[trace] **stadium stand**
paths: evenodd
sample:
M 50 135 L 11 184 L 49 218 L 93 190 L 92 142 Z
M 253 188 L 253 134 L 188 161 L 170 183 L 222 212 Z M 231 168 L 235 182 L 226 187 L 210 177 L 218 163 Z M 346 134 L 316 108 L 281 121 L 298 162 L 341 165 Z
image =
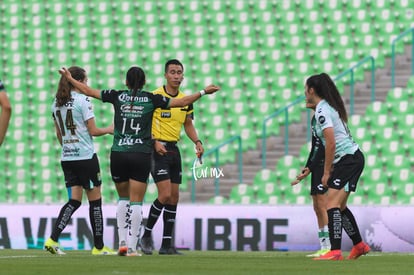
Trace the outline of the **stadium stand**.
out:
M 413 26 L 414 12 L 408 1 L 315 1 L 239 0 L 189 1 L 157 0 L 130 1 L 96 0 L 73 2 L 35 0 L 25 1 L 3 0 L 0 4 L 0 53 L 2 65 L 0 77 L 5 83 L 14 107 L 12 122 L 4 145 L 0 150 L 6 187 L 0 196 L 0 202 L 25 202 L 54 203 L 66 198 L 59 161 L 59 147 L 53 133 L 53 125 L 49 111 L 59 76 L 56 72 L 60 66 L 80 65 L 88 69 L 90 86 L 122 88 L 126 69 L 131 65 L 138 64 L 146 70 L 148 80 L 146 89 L 151 90 L 163 83 L 163 64 L 167 58 L 177 57 L 183 61 L 185 69 L 184 91 L 194 91 L 211 82 L 218 82 L 222 87 L 222 92 L 196 103 L 195 122 L 207 151 L 231 136 L 241 135 L 244 155 L 253 154 L 259 150 L 263 118 L 285 106 L 303 94 L 303 80 L 311 74 L 323 71 L 336 76 L 365 56 L 372 55 L 380 74 L 386 72 L 390 55 L 390 41 L 400 33 Z M 413 99 L 414 78 L 399 80 L 399 88 L 381 87 L 378 76 L 377 97 L 374 103 L 365 102 L 350 119 L 350 128 L 368 156 L 377 156 L 364 173 L 363 186 L 374 184 L 369 178 L 370 171 L 380 164 L 384 173 L 402 162 L 413 164 L 413 149 L 401 146 L 414 138 L 414 117 L 409 107 Z M 221 194 L 225 201 L 231 199 L 244 203 L 286 203 L 289 196 L 279 184 L 288 184 L 294 172 L 286 173 L 288 167 L 275 167 L 284 151 L 273 144 L 269 150 L 278 151 L 266 167 L 274 177 L 270 182 L 253 176 L 262 172 L 257 160 L 250 158 L 244 163 L 244 183 L 255 187 L 250 198 L 230 198 L 231 194 Z M 109 172 L 110 137 L 100 137 L 95 139 L 104 181 L 103 193 L 105 202 L 113 202 L 115 195 Z M 282 145 L 283 119 L 278 117 L 268 122 L 267 133 L 269 139 L 276 138 Z M 300 138 L 292 154 L 296 159 L 292 169 L 299 169 L 306 159 L 308 144 Z M 229 146 L 220 151 L 220 163 L 231 171 L 236 158 L 236 147 Z M 106 104 L 94 104 L 98 124 L 105 125 L 111 120 L 112 110 Z M 304 107 L 298 105 L 289 110 L 289 124 L 305 126 Z M 182 142 L 184 167 L 190 167 L 194 156 L 194 147 L 184 135 Z M 183 201 L 190 197 L 185 189 L 192 176 L 191 169 L 184 168 Z M 397 53 L 404 55 L 411 39 L 404 38 L 404 43 L 397 44 Z M 347 88 L 349 77 L 337 84 L 348 102 Z M 227 178 L 221 179 L 221 184 L 233 185 L 238 182 L 230 171 Z M 355 80 L 365 82 L 366 70 L 356 71 Z M 296 201 L 290 196 L 289 202 L 308 203 L 308 197 Z M 216 201 L 211 193 L 203 201 Z M 148 196 L 152 198 L 155 190 L 149 190 Z M 394 176 L 391 181 L 402 181 Z M 402 198 L 399 203 L 410 201 Z M 400 69 L 407 71 L 403 63 Z

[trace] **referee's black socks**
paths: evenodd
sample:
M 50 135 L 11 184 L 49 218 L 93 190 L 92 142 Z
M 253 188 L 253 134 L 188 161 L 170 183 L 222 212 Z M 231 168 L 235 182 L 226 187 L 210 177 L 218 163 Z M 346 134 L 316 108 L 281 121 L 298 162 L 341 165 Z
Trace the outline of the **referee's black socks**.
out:
M 171 247 L 172 236 L 175 223 L 177 205 L 173 205 L 167 204 L 166 203 L 163 215 L 164 227 L 163 234 L 163 238 L 162 242 L 161 247 L 167 248 Z
M 161 203 L 158 199 L 158 198 L 154 200 L 151 206 L 147 222 L 145 227 L 145 231 L 143 235 L 143 237 L 150 237 L 151 235 L 152 230 L 160 215 L 164 207 L 164 204 Z

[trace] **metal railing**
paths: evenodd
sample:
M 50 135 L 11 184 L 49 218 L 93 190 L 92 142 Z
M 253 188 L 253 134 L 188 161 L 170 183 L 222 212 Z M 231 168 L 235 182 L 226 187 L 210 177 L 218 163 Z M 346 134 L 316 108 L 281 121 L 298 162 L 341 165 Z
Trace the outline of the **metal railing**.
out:
M 281 114 L 285 114 L 285 121 L 284 123 L 285 129 L 284 150 L 285 156 L 289 151 L 288 147 L 289 143 L 289 135 L 288 131 L 289 121 L 289 116 L 288 112 L 289 108 L 299 103 L 304 101 L 305 96 L 300 96 L 295 100 L 291 103 L 284 107 L 269 115 L 263 120 L 262 129 L 262 168 L 266 168 L 266 156 L 267 152 L 266 143 L 267 138 L 266 135 L 267 121 L 273 119 Z M 375 59 L 371 56 L 367 56 L 348 69 L 338 75 L 334 79 L 334 81 L 338 81 L 346 75 L 349 74 L 351 75 L 350 84 L 350 114 L 352 115 L 354 112 L 354 87 L 355 83 L 354 76 L 354 71 L 360 67 L 368 61 L 371 61 L 371 102 L 375 100 Z M 307 135 L 309 141 L 310 138 L 310 133 L 308 130 Z M 308 111 L 308 117 L 310 117 L 309 113 Z M 308 125 L 310 120 L 308 119 Z
M 398 35 L 397 37 L 392 40 L 391 47 L 391 87 L 395 89 L 395 47 L 396 43 L 402 39 L 402 38 L 410 33 L 411 33 L 412 38 L 411 49 L 412 53 L 411 54 L 413 60 L 414 56 L 414 27 L 412 28 L 407 30 Z M 411 74 L 414 75 L 414 63 L 412 60 L 411 65 Z
M 220 144 L 212 148 L 203 154 L 203 158 L 205 159 L 210 155 L 214 154 L 215 160 L 213 169 L 214 168 L 218 169 L 219 167 L 219 152 L 220 148 L 221 148 L 232 143 L 236 141 L 238 142 L 238 148 L 237 152 L 238 158 L 239 182 L 240 184 L 243 180 L 243 171 L 242 162 L 243 164 L 242 155 L 242 140 L 240 135 L 238 135 L 230 138 L 226 140 Z M 194 175 L 192 179 L 191 197 L 191 201 L 194 203 L 196 199 L 196 178 Z M 215 187 L 215 195 L 219 195 L 220 191 L 219 190 L 219 177 L 215 177 L 214 181 Z M 199 160 L 195 159 L 194 163 Z M 195 169 L 194 167 L 191 169 Z

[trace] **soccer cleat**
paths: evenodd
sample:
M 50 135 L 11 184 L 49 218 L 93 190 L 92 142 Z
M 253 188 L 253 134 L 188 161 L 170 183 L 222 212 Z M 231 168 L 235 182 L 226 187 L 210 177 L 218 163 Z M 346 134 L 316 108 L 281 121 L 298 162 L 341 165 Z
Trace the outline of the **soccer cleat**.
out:
M 121 256 L 126 256 L 128 249 L 128 248 L 125 241 L 121 241 L 119 245 L 118 251 L 118 255 Z
M 92 255 L 114 255 L 117 253 L 115 252 L 111 249 L 105 246 L 101 249 L 97 249 L 95 246 L 92 250 Z
M 325 254 L 329 252 L 331 250 L 327 249 L 321 249 L 315 252 L 316 253 L 306 255 L 306 257 L 311 257 L 315 258 L 316 257 L 320 257 L 320 256 Z
M 313 260 L 343 260 L 343 256 L 342 255 L 341 250 L 330 250 L 330 251 L 316 258 L 313 258 Z
M 149 237 L 142 237 L 140 242 L 141 250 L 144 254 L 148 255 L 152 255 L 153 252 L 152 251 L 154 247 L 153 245 L 153 241 L 151 236 Z
M 44 248 L 48 251 L 53 254 L 63 255 L 67 254 L 63 252 L 59 245 L 59 243 L 54 241 L 50 238 L 45 242 L 45 244 Z
M 184 254 L 180 252 L 174 247 L 168 247 L 170 248 L 161 247 L 159 251 L 159 255 L 182 255 Z
M 142 256 L 142 254 L 138 253 L 137 250 L 134 250 L 130 248 L 128 248 L 128 250 L 126 254 L 126 256 Z
M 360 256 L 365 255 L 370 252 L 370 248 L 369 245 L 368 245 L 362 241 L 356 245 L 354 245 L 348 257 L 348 259 L 358 259 Z
M 126 246 L 122 246 L 120 247 L 119 247 L 118 251 L 118 255 L 121 256 L 126 256 L 128 251 L 128 248 Z

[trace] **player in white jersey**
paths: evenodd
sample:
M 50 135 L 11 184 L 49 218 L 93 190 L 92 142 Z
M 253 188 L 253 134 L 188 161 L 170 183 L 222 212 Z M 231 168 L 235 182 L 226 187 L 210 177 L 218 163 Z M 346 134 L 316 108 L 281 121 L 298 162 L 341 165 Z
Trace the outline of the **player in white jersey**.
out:
M 52 106 L 52 110 L 57 138 L 62 146 L 61 157 L 61 164 L 64 174 L 69 200 L 61 209 L 49 239 L 45 243 L 45 249 L 54 254 L 65 254 L 60 248 L 58 242 L 59 236 L 66 226 L 74 212 L 80 207 L 84 189 L 89 201 L 89 215 L 94 238 L 94 246 L 92 250 L 92 255 L 106 255 L 115 254 L 112 250 L 105 246 L 103 240 L 103 221 L 102 208 L 100 168 L 98 159 L 94 149 L 92 136 L 99 136 L 113 133 L 113 126 L 102 128 L 96 127 L 92 105 L 89 98 L 81 93 L 68 82 L 66 78 L 61 77 L 55 99 Z M 69 70 L 75 79 L 87 83 L 87 76 L 85 70 L 79 67 L 71 67 Z
M 342 233 L 343 228 L 352 240 L 354 245 L 348 258 L 351 259 L 356 259 L 370 251 L 369 246 L 363 242 L 355 219 L 352 213 L 347 206 L 347 201 L 351 192 L 355 192 L 358 181 L 364 167 L 364 157 L 358 146 L 353 140 L 347 125 L 347 114 L 344 103 L 336 86 L 328 74 L 322 73 L 308 78 L 305 87 L 305 91 L 306 103 L 315 105 L 315 115 L 316 123 L 315 127 L 316 135 L 323 143 L 325 150 L 325 154 L 323 174 L 321 179 L 322 185 L 328 188 L 327 196 L 327 208 L 329 233 L 331 246 L 331 250 L 327 253 L 314 260 L 343 260 L 341 249 Z

